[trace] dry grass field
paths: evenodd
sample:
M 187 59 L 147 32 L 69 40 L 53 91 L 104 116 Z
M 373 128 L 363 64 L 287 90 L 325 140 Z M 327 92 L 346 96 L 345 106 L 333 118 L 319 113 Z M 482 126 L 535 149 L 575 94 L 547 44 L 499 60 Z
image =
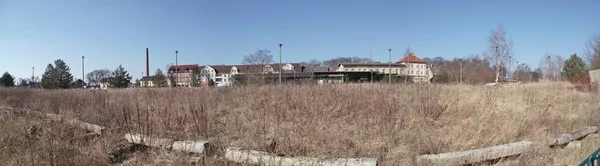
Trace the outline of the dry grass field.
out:
M 0 115 L 0 165 L 108 165 L 108 152 L 124 143 L 123 134 L 129 132 L 182 139 L 200 139 L 210 141 L 210 146 L 205 165 L 235 165 L 224 160 L 223 153 L 227 147 L 233 146 L 297 156 L 332 157 L 377 157 L 381 165 L 415 165 L 414 157 L 418 155 L 467 150 L 526 140 L 542 144 L 535 151 L 506 161 L 499 161 L 496 165 L 544 165 L 544 160 L 553 159 L 555 165 L 576 165 L 600 146 L 600 138 L 586 138 L 581 149 L 551 149 L 546 146 L 548 138 L 571 132 L 588 125 L 600 125 L 598 114 L 600 98 L 597 94 L 578 92 L 571 89 L 569 83 L 535 83 L 508 87 L 493 87 L 462 85 L 391 85 L 381 84 L 306 86 L 248 86 L 221 88 L 189 88 L 90 90 L 54 90 L 0 89 L 0 106 L 23 108 L 62 115 L 109 128 L 111 132 L 96 138 L 82 138 L 85 132 L 57 122 L 53 122 L 30 116 Z M 164 157 L 162 150 L 151 149 L 134 155 L 128 164 L 139 165 Z M 185 161 L 183 154 L 168 154 L 175 160 Z M 277 141 L 274 149 L 269 148 L 265 143 L 270 139 Z

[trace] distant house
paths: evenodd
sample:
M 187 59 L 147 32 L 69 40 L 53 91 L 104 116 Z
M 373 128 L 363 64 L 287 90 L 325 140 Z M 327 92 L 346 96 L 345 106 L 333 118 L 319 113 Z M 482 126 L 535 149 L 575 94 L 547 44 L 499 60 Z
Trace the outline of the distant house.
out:
M 394 64 L 374 63 L 343 63 L 339 64 L 336 71 L 355 72 L 374 72 L 380 74 L 388 74 L 399 75 L 403 73 L 406 69 L 406 65 L 402 64 Z
M 84 80 L 78 79 L 77 80 L 73 82 L 69 85 L 71 89 L 72 88 L 84 88 L 88 85 L 83 81 Z
M 270 76 L 266 76 L 269 74 L 278 74 L 281 65 L 281 70 L 282 74 L 291 78 L 294 76 L 301 76 L 294 73 L 301 73 L 306 68 L 299 63 L 286 63 L 284 64 L 249 65 L 216 65 L 200 66 L 200 80 L 203 85 L 207 85 L 207 83 L 211 81 L 214 82 L 215 86 L 229 86 L 233 84 L 235 79 L 235 75 L 254 76 L 260 76 L 266 78 L 273 78 Z
M 145 76 L 140 79 L 140 87 L 154 87 L 156 86 L 154 82 L 154 78 L 156 77 L 153 76 Z
M 140 87 L 158 87 L 160 86 L 158 82 L 157 81 L 158 78 L 154 76 L 150 76 L 146 77 L 147 76 L 140 78 Z M 166 79 L 163 81 L 168 82 L 167 78 L 163 78 Z
M 103 78 L 102 80 L 101 78 L 100 85 L 100 89 L 107 89 L 111 86 L 110 81 L 111 83 L 112 78 Z
M 407 76 L 411 79 L 412 82 L 429 82 L 429 81 L 433 76 L 433 74 L 427 65 L 427 62 L 419 58 L 413 53 L 412 53 L 395 63 L 398 64 L 402 64 L 406 65 L 407 69 L 403 74 Z
M 192 86 L 193 77 L 194 73 L 195 73 L 200 70 L 198 64 L 187 64 L 189 65 L 184 65 L 170 66 L 168 70 L 168 75 L 169 79 L 168 80 L 168 84 L 171 85 L 175 84 L 177 86 L 189 87 Z

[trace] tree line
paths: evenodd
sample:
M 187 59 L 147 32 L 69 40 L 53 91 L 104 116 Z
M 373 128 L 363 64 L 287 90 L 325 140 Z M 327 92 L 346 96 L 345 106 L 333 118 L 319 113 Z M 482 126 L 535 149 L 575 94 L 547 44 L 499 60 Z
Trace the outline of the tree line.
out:
M 113 71 L 106 69 L 95 70 L 87 74 L 88 83 L 80 79 L 74 80 L 70 67 L 61 59 L 57 59 L 52 63 L 48 64 L 41 78 L 35 77 L 23 79 L 22 78 L 18 80 L 18 84 L 15 85 L 14 77 L 7 72 L 0 78 L 0 85 L 8 87 L 16 86 L 21 87 L 25 87 L 49 89 L 83 88 L 85 86 L 98 86 L 102 83 L 106 83 L 115 88 L 124 88 L 129 86 L 131 77 L 125 69 L 120 64 L 117 69 Z

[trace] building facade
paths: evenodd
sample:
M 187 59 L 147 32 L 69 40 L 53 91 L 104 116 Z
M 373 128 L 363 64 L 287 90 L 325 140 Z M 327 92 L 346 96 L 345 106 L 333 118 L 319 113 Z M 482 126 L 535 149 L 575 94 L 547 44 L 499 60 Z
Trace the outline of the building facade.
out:
M 155 83 L 155 77 L 153 76 L 145 76 L 140 79 L 140 87 L 155 87 L 159 86 Z
M 279 67 L 280 65 L 283 73 L 292 73 L 301 72 L 303 66 L 298 63 L 287 63 L 281 65 L 277 64 L 255 65 L 214 65 L 200 66 L 200 82 L 204 85 L 208 85 L 210 81 L 216 86 L 229 86 L 235 83 L 234 76 L 242 74 L 268 74 L 279 73 Z
M 352 72 L 374 72 L 380 74 L 388 74 L 399 75 L 406 72 L 406 66 L 403 64 L 395 64 L 375 63 L 340 63 L 337 68 L 336 71 Z
M 413 53 L 411 53 L 395 63 L 398 64 L 402 64 L 406 65 L 406 72 L 402 74 L 407 75 L 409 79 L 413 82 L 418 83 L 425 82 L 429 82 L 432 77 L 433 79 L 433 74 L 429 68 L 426 61 L 423 60 L 419 58 Z
M 194 79 L 197 72 L 201 70 L 197 64 L 190 64 L 188 65 L 187 65 L 170 66 L 168 72 L 168 85 L 171 86 L 190 87 L 194 84 L 193 81 L 197 81 Z

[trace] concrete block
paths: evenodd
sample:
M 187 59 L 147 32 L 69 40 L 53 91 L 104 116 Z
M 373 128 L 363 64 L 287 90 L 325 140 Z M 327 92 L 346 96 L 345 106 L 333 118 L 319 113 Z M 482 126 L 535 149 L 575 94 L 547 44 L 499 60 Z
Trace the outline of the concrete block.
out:
M 172 150 L 176 151 L 180 151 L 192 153 L 204 154 L 208 143 L 207 141 L 174 141 L 172 145 Z
M 125 139 L 129 142 L 131 143 L 144 145 L 154 147 L 158 147 L 162 148 L 171 149 L 172 144 L 174 141 L 174 139 L 166 138 L 157 138 L 149 136 L 138 134 L 129 134 L 129 133 L 125 135 Z
M 580 141 L 573 141 L 569 143 L 568 143 L 566 147 L 567 148 L 580 149 L 582 145 L 582 142 Z
M 438 154 L 434 154 L 417 156 L 417 165 L 466 165 L 474 163 L 496 159 L 520 154 L 529 149 L 535 144 L 529 141 L 522 141 L 520 142 L 513 143 L 490 147 L 458 152 L 453 152 Z
M 314 166 L 377 166 L 377 158 L 326 158 L 304 157 L 295 157 L 277 156 L 273 154 L 265 152 L 250 150 L 244 150 L 237 147 L 233 147 L 226 150 L 225 158 L 229 161 L 245 164 L 252 165 L 277 166 L 303 166 L 307 165 Z

